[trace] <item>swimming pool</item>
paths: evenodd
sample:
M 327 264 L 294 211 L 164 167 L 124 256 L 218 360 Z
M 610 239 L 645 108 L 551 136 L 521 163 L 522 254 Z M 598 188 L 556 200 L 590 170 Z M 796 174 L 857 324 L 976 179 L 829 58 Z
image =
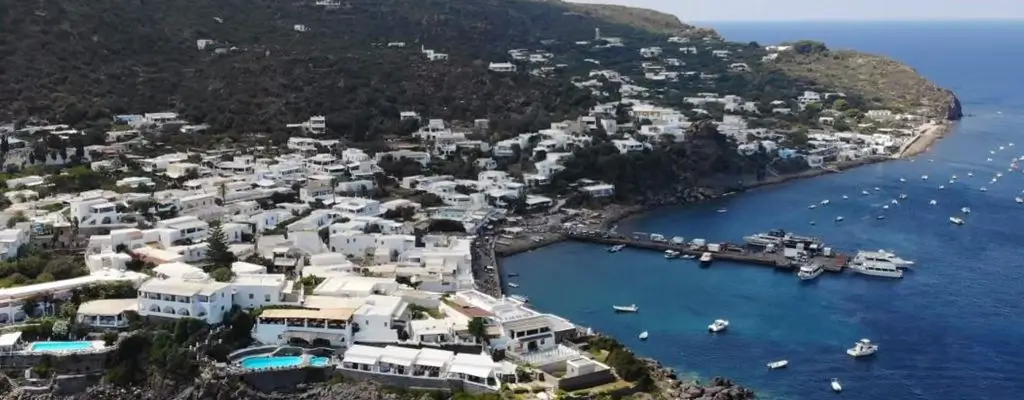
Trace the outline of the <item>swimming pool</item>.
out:
M 244 359 L 241 362 L 242 367 L 248 369 L 261 369 L 274 368 L 293 367 L 300 366 L 304 359 L 300 356 L 257 356 Z M 312 357 L 310 360 L 310 365 L 315 366 L 326 366 L 328 363 L 328 357 Z
M 36 352 L 58 352 L 81 351 L 90 350 L 94 349 L 94 343 L 90 341 L 46 341 L 44 342 L 34 342 L 29 345 L 29 351 Z

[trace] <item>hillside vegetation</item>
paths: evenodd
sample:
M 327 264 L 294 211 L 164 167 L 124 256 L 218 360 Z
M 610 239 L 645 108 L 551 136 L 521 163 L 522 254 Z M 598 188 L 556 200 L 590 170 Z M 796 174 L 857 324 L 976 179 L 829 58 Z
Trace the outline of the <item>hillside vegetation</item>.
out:
M 5 55 L 0 72 L 0 117 L 44 117 L 72 124 L 112 114 L 148 112 L 176 109 L 191 121 L 206 121 L 222 132 L 262 130 L 307 118 L 310 114 L 327 113 L 334 132 L 358 135 L 393 129 L 387 125 L 402 110 L 414 110 L 429 117 L 470 120 L 483 117 L 512 118 L 519 115 L 569 117 L 593 102 L 589 94 L 570 85 L 565 79 L 549 80 L 522 75 L 487 74 L 487 62 L 507 60 L 507 49 L 536 46 L 542 39 L 581 40 L 592 38 L 595 26 L 610 35 L 634 37 L 652 36 L 644 31 L 572 12 L 558 4 L 511 0 L 351 0 L 335 11 L 314 7 L 312 2 L 285 2 L 273 0 L 183 0 L 172 2 L 111 0 L 27 2 L 0 0 L 0 52 Z M 428 62 L 420 51 L 420 46 L 450 54 L 450 61 Z M 197 50 L 197 39 L 213 39 L 217 43 L 204 51 Z M 406 48 L 385 48 L 386 42 L 406 42 Z M 308 32 L 293 31 L 295 24 L 306 25 Z
M 917 112 L 922 109 L 927 110 L 929 115 L 943 115 L 953 96 L 950 92 L 933 84 L 911 67 L 886 57 L 847 50 L 823 50 L 825 51 L 804 53 L 790 52 L 781 53 L 775 63 L 785 74 L 808 81 L 824 90 L 851 93 L 860 96 L 870 108 L 884 108 L 902 112 Z

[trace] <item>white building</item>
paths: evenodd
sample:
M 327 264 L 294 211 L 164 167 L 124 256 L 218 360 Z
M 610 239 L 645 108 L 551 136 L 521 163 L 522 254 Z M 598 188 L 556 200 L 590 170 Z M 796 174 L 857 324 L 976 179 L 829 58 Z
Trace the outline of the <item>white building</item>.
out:
M 141 316 L 173 319 L 188 318 L 197 318 L 205 321 L 209 324 L 217 324 L 221 322 L 225 313 L 231 309 L 232 303 L 232 297 L 231 284 L 214 281 L 207 279 L 193 281 L 178 279 L 152 279 L 144 283 L 139 287 L 138 304 L 138 311 Z
M 509 73 L 510 72 L 516 72 L 517 66 L 514 64 L 506 62 L 502 63 L 497 63 L 491 62 L 488 67 L 488 70 L 495 72 Z
M 365 303 L 352 314 L 352 321 L 358 327 L 358 331 L 354 333 L 354 342 L 359 343 L 398 343 L 398 331 L 404 329 L 406 321 L 410 319 L 408 305 L 401 297 L 391 296 L 372 295 L 367 297 Z
M 252 333 L 254 339 L 263 344 L 287 344 L 292 339 L 300 339 L 312 345 L 320 345 L 326 347 L 346 347 L 351 345 L 352 331 L 351 319 L 354 309 L 348 308 L 332 308 L 319 310 L 299 309 L 264 309 L 257 318 Z

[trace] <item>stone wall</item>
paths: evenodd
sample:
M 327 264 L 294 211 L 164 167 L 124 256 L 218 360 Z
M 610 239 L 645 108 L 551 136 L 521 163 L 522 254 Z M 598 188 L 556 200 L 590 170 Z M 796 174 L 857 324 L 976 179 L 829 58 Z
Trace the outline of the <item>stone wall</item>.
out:
M 339 368 L 336 371 L 346 378 L 357 380 L 367 380 L 379 383 L 385 386 L 409 389 L 419 389 L 437 391 L 459 391 L 464 389 L 463 381 L 437 378 L 428 378 L 394 375 L 382 374 Z
M 615 376 L 609 368 L 604 370 L 598 371 L 589 374 L 572 377 L 567 377 L 558 379 L 556 385 L 559 390 L 570 391 L 589 388 L 612 382 L 616 380 Z
M 58 355 L 24 354 L 8 354 L 0 355 L 0 370 L 7 371 L 15 371 L 19 372 L 37 365 L 49 363 L 55 373 L 82 374 L 99 373 L 104 371 L 106 352 L 93 353 Z
M 303 368 L 301 369 L 258 371 L 248 372 L 241 375 L 241 380 L 255 390 L 266 393 L 273 392 L 295 392 L 300 384 L 314 382 L 321 382 L 328 379 L 331 372 L 328 368 Z

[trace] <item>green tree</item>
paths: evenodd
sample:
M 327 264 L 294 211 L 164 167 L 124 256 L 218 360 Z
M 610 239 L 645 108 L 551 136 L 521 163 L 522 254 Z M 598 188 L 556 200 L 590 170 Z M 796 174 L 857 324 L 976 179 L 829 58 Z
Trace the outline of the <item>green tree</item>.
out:
M 214 270 L 210 273 L 210 276 L 219 282 L 230 282 L 234 276 L 234 272 L 228 267 L 221 267 Z
M 488 336 L 487 334 L 486 323 L 484 319 L 480 317 L 476 317 L 469 321 L 468 327 L 468 331 L 478 342 L 483 343 L 489 342 Z
M 210 226 L 209 236 L 207 240 L 208 247 L 207 252 L 207 260 L 209 263 L 208 270 L 215 270 L 221 268 L 230 268 L 231 264 L 236 261 L 236 257 L 230 250 L 227 244 L 226 236 L 219 221 L 214 221 Z

